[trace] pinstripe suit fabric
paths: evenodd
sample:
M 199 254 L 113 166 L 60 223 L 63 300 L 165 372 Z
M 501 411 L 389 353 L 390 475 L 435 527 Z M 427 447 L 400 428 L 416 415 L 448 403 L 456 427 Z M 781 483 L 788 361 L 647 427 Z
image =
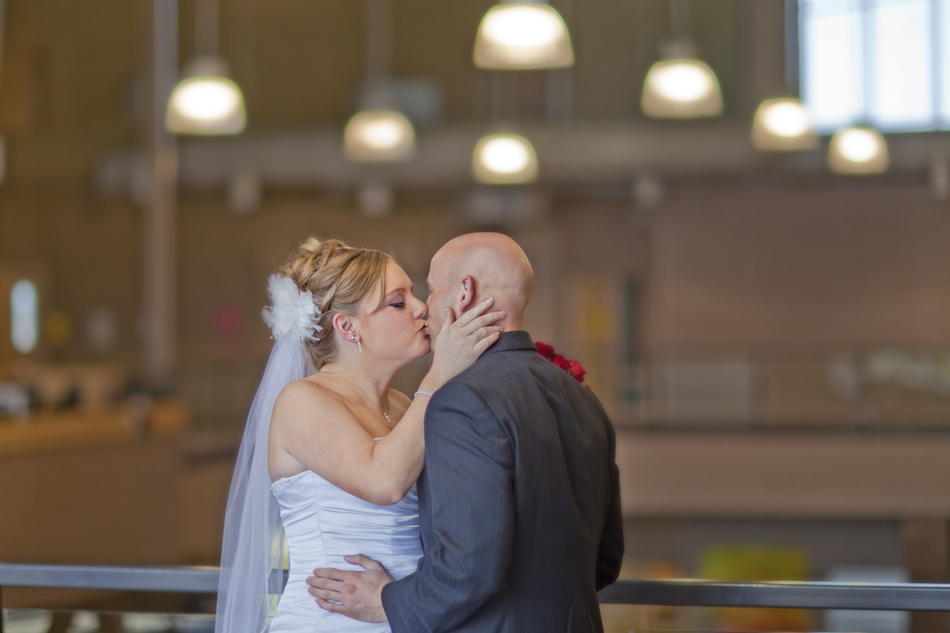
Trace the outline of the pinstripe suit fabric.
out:
M 613 427 L 593 393 L 537 353 L 527 331 L 507 332 L 476 363 L 437 392 L 428 407 L 425 423 L 426 465 L 418 484 L 423 554 L 416 572 L 383 588 L 383 602 L 393 633 L 491 632 L 504 633 L 598 632 L 603 630 L 595 591 L 617 579 L 623 551 L 618 474 L 614 459 L 615 441 Z

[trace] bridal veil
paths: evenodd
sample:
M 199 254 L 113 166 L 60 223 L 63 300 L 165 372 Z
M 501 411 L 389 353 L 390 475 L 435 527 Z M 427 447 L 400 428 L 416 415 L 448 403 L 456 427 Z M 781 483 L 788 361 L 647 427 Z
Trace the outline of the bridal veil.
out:
M 276 399 L 285 386 L 309 375 L 314 371 L 302 341 L 314 339 L 313 334 L 321 329 L 315 325 L 315 317 L 320 317 L 309 292 L 300 292 L 292 280 L 274 275 L 269 279 L 268 290 L 274 305 L 264 311 L 264 317 L 274 333 L 275 343 L 266 366 L 263 377 L 250 409 L 233 476 L 226 510 L 215 626 L 215 633 L 260 633 L 268 628 L 272 604 L 280 597 L 283 585 L 284 551 L 278 504 L 272 492 L 268 466 L 268 439 L 271 417 Z

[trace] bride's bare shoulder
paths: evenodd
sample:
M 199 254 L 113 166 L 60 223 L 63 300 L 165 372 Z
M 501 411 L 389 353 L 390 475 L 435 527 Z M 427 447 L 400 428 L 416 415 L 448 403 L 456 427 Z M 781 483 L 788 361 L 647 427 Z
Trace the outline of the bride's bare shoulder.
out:
M 287 384 L 277 398 L 274 408 L 273 422 L 280 423 L 304 418 L 312 419 L 317 411 L 321 412 L 320 419 L 331 419 L 340 415 L 351 415 L 348 409 L 338 393 L 314 380 L 304 379 Z

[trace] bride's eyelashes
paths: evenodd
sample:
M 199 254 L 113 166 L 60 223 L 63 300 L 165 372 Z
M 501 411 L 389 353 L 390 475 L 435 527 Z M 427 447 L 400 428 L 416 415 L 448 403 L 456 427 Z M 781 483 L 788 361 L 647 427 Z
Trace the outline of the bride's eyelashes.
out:
M 397 302 L 399 303 L 394 303 L 390 304 L 391 307 L 398 308 L 403 308 L 407 305 L 406 304 L 405 302 Z

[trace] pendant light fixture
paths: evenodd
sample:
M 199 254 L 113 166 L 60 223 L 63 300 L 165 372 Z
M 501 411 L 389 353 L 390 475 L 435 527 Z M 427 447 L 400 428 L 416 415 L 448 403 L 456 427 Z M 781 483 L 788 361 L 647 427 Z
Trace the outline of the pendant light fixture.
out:
M 887 144 L 881 133 L 871 127 L 863 126 L 855 126 L 838 130 L 832 137 L 829 147 L 828 160 L 829 166 L 834 173 L 841 174 L 881 174 L 887 171 L 889 164 L 889 158 Z
M 800 99 L 792 95 L 797 95 L 798 73 L 797 42 L 798 7 L 797 2 L 786 2 L 785 23 L 785 96 L 766 99 L 760 104 L 754 116 L 751 134 L 752 145 L 759 151 L 796 151 L 817 149 L 820 141 L 813 131 L 809 115 Z
M 344 153 L 349 160 L 356 162 L 399 162 L 411 159 L 415 155 L 416 143 L 413 126 L 407 117 L 394 108 L 395 99 L 391 82 L 392 56 L 392 0 L 367 0 L 367 62 L 370 81 L 374 89 L 369 91 L 371 102 L 361 103 L 362 109 L 350 119 L 344 131 L 343 144 Z
M 531 143 L 523 136 L 515 134 L 492 134 L 481 138 L 474 148 L 472 163 L 472 175 L 477 182 L 484 184 L 526 184 L 536 181 L 538 174 L 538 163 L 535 151 Z
M 407 160 L 414 155 L 415 147 L 414 130 L 409 120 L 397 110 L 363 110 L 351 118 L 344 131 L 344 149 L 347 159 L 358 162 L 395 162 Z
M 790 151 L 811 150 L 818 147 L 819 140 L 812 130 L 810 119 L 804 106 L 799 99 L 791 97 L 765 99 L 758 108 L 753 119 L 752 134 L 752 143 L 758 151 Z
M 566 67 L 573 65 L 574 60 L 567 29 L 561 16 L 545 2 L 504 2 L 491 8 L 484 17 L 477 34 L 474 56 L 476 67 L 499 70 Z M 496 185 L 529 184 L 537 180 L 539 169 L 537 155 L 530 141 L 522 135 L 512 132 L 509 126 L 505 132 L 496 131 L 481 138 L 474 147 L 471 162 L 471 172 L 475 181 L 482 184 Z M 506 101 L 513 111 L 503 112 L 506 100 L 499 97 L 503 88 L 510 90 L 516 86 L 510 82 L 500 83 L 501 75 L 493 74 L 492 117 L 495 121 L 517 117 L 517 90 L 514 94 L 514 101 Z M 508 76 L 513 80 L 518 76 Z
M 545 1 L 529 1 L 503 2 L 489 9 L 483 17 L 477 32 L 473 56 L 476 67 L 486 69 L 503 70 L 550 69 L 574 66 L 574 56 L 570 36 L 564 20 L 556 10 Z
M 720 86 L 716 75 L 708 65 L 696 58 L 695 49 L 689 40 L 689 0 L 671 0 L 671 19 L 674 40 L 662 48 L 663 59 L 653 64 L 646 76 L 641 99 L 641 107 L 645 115 L 652 118 L 694 118 L 718 116 L 722 114 L 723 104 Z
M 165 126 L 169 132 L 177 134 L 202 135 L 231 135 L 241 133 L 246 126 L 246 115 L 243 95 L 235 82 L 228 78 L 228 67 L 226 62 L 217 55 L 218 0 L 196 0 L 196 57 L 186 66 L 182 79 L 171 93 L 166 111 Z
M 878 130 L 866 125 L 859 124 L 839 129 L 835 132 L 830 141 L 827 158 L 830 169 L 837 174 L 868 175 L 885 173 L 889 167 L 889 155 L 886 140 Z M 871 64 L 863 64 L 864 75 L 862 85 L 865 92 L 863 101 L 866 105 L 870 100 L 868 92 L 872 83 L 870 75 Z M 873 53 L 870 38 L 864 38 L 863 44 L 865 59 L 871 59 Z M 867 120 L 868 113 L 865 109 L 863 120 Z

